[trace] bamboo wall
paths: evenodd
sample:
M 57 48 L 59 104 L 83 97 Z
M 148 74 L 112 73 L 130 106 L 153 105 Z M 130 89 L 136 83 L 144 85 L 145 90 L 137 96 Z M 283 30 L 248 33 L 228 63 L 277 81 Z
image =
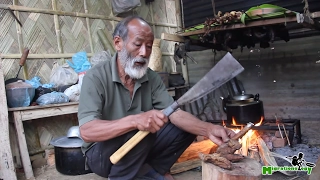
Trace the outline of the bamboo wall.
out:
M 19 71 L 19 78 L 30 79 L 35 76 L 39 76 L 42 83 L 49 83 L 51 70 L 55 62 L 62 64 L 67 60 L 71 60 L 72 55 L 80 51 L 86 51 L 89 58 L 95 53 L 101 52 L 104 48 L 103 44 L 99 38 L 97 33 L 100 28 L 110 37 L 115 26 L 121 18 L 113 16 L 112 10 L 111 1 L 107 0 L 18 0 L 2 0 L 0 4 L 0 55 L 3 66 L 5 79 L 14 78 L 18 70 L 22 49 L 27 46 L 30 50 L 29 55 L 24 70 Z M 136 14 L 141 16 L 151 24 L 157 39 L 163 32 L 172 33 L 177 31 L 176 9 L 174 0 L 157 0 L 147 5 L 144 0 L 141 0 L 141 6 L 126 14 Z M 65 135 L 69 127 L 77 124 L 76 114 L 71 115 L 54 117 L 37 120 L 24 123 L 25 131 L 29 153 L 32 154 L 42 151 L 39 142 L 39 131 L 44 128 L 52 134 L 54 138 Z M 163 53 L 163 66 L 165 71 L 170 72 L 172 67 L 174 42 L 161 41 L 161 49 Z M 14 12 L 22 24 L 21 28 L 18 23 L 10 13 L 9 8 L 15 10 Z M 14 142 L 12 145 L 16 156 L 17 151 Z M 11 136 L 13 143 L 15 136 Z
M 97 30 L 101 29 L 110 36 L 115 26 L 120 19 L 119 17 L 114 17 L 112 11 L 111 1 L 107 0 L 75 0 L 71 1 L 55 0 L 26 0 L 22 1 L 14 0 L 4 0 L 0 6 L 0 38 L 0 51 L 5 69 L 4 75 L 6 80 L 15 76 L 19 67 L 18 62 L 23 48 L 27 46 L 30 50 L 25 69 L 19 73 L 19 77 L 30 79 L 35 76 L 40 76 L 42 84 L 49 81 L 51 70 L 55 61 L 62 63 L 67 59 L 71 59 L 73 54 L 80 51 L 87 51 L 89 58 L 93 54 L 102 51 L 104 48 L 102 43 L 97 34 Z M 138 14 L 152 24 L 156 38 L 160 38 L 160 34 L 163 32 L 173 33 L 177 31 L 177 23 L 175 13 L 175 0 L 154 1 L 153 3 L 146 5 L 144 0 L 141 0 L 142 5 L 127 14 Z M 161 46 L 164 55 L 163 59 L 164 69 L 170 72 L 173 52 L 173 43 L 162 41 Z M 9 8 L 14 10 L 22 25 L 21 27 L 9 12 Z

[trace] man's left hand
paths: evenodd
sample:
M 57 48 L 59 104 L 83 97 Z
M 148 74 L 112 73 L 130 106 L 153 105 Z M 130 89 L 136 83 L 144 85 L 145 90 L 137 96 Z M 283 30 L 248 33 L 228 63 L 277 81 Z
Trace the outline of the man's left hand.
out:
M 208 127 L 208 138 L 213 142 L 219 146 L 224 143 L 229 141 L 231 137 L 233 137 L 236 133 L 230 129 L 222 127 L 223 126 L 210 124 Z

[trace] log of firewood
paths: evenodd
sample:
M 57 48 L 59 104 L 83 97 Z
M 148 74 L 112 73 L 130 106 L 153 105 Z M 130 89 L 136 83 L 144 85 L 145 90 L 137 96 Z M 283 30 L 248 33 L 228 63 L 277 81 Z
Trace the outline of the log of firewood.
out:
M 198 142 L 195 142 L 190 145 L 182 154 L 179 158 L 176 163 L 184 162 L 190 160 L 195 159 L 199 159 L 199 155 L 198 157 L 199 152 L 201 152 L 207 154 L 212 153 L 212 149 L 215 149 L 213 148 L 218 146 L 209 139 Z
M 213 164 L 212 163 L 202 162 L 202 179 L 207 180 L 261 180 L 262 178 L 262 172 L 260 163 L 253 159 L 246 157 L 244 159 L 238 162 L 234 163 L 232 163 L 232 168 L 231 170 L 227 170 Z

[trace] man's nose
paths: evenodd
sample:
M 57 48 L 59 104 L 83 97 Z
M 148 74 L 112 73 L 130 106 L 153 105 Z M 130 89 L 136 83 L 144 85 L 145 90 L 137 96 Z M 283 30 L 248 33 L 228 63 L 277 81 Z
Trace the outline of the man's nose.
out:
M 144 58 L 146 58 L 147 54 L 146 47 L 147 46 L 143 45 L 140 47 L 139 55 Z

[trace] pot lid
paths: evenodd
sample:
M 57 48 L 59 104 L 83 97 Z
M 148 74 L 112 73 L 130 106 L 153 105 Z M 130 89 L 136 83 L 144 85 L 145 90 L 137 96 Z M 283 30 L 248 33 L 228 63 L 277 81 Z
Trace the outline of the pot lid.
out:
M 7 90 L 8 89 L 23 88 L 33 88 L 33 87 L 32 85 L 22 81 L 23 80 L 18 80 L 18 81 L 10 83 L 5 86 Z
M 244 94 L 244 91 L 242 94 L 238 95 L 232 96 L 232 99 L 237 100 L 246 100 L 252 98 L 254 98 L 254 95 L 252 94 Z
M 81 139 L 77 137 L 68 137 L 65 136 L 61 137 L 51 140 L 50 144 L 56 147 L 69 148 L 76 148 L 81 147 L 84 141 Z

